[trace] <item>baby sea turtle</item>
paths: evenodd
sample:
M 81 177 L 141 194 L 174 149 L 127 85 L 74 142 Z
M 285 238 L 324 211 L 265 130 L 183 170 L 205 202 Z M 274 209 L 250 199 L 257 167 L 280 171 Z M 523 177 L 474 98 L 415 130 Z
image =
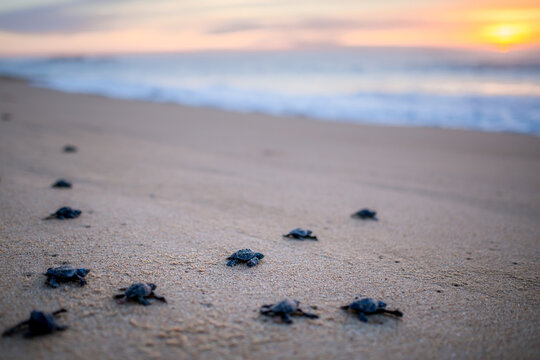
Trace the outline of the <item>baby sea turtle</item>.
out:
M 283 322 L 289 324 L 293 323 L 291 316 L 296 316 L 294 315 L 309 317 L 307 318 L 316 319 L 320 317 L 315 314 L 305 312 L 299 308 L 300 301 L 296 300 L 291 300 L 287 299 L 275 304 L 263 305 L 260 310 L 260 314 L 267 316 L 280 316 Z
M 229 266 L 236 266 L 239 262 L 246 263 L 247 267 L 252 267 L 258 264 L 259 260 L 264 258 L 264 254 L 254 252 L 250 249 L 242 249 L 232 254 L 226 259 L 229 260 L 226 265 Z
M 68 153 L 73 153 L 77 152 L 77 147 L 73 145 L 65 145 L 63 148 L 63 152 Z
M 311 230 L 305 230 L 301 228 L 297 228 L 292 230 L 287 234 L 285 234 L 282 236 L 299 240 L 313 240 L 317 241 L 318 240 L 316 236 L 312 235 L 311 236 L 312 232 Z
M 18 324 L 4 331 L 2 337 L 11 336 L 26 326 L 28 329 L 23 336 L 28 338 L 40 335 L 50 334 L 56 331 L 62 331 L 67 329 L 67 326 L 60 325 L 55 321 L 55 316 L 68 310 L 61 309 L 60 310 L 50 313 L 35 310 L 31 312 L 29 319 Z
M 59 209 L 54 213 L 43 219 L 47 220 L 55 218 L 62 220 L 67 219 L 73 219 L 79 217 L 82 212 L 81 210 L 71 209 L 73 208 L 67 207 L 63 207 Z
M 362 209 L 351 215 L 351 217 L 360 219 L 365 220 L 371 219 L 372 220 L 378 221 L 377 217 L 376 216 L 376 212 L 368 209 Z
M 59 179 L 51 186 L 54 188 L 71 188 L 72 186 L 72 184 L 66 180 L 64 179 Z
M 150 298 L 154 298 L 163 302 L 168 303 L 164 297 L 156 295 L 153 291 L 158 287 L 152 283 L 136 283 L 126 288 L 122 288 L 118 290 L 125 293 L 122 294 L 118 294 L 114 296 L 118 303 L 124 303 L 127 301 L 135 301 L 141 304 L 146 306 L 152 304 L 146 299 Z
M 343 310 L 349 310 L 357 314 L 360 321 L 364 322 L 368 322 L 368 319 L 366 315 L 379 314 L 383 314 L 392 315 L 398 317 L 402 317 L 403 313 L 398 310 L 387 310 L 386 308 L 387 304 L 382 301 L 378 301 L 371 298 L 366 298 L 359 300 L 355 297 L 355 301 L 348 305 L 342 307 Z
M 84 286 L 87 282 L 83 279 L 91 270 L 84 268 L 74 268 L 68 265 L 64 265 L 54 268 L 48 268 L 46 273 L 43 274 L 47 277 L 46 284 L 54 288 L 57 288 L 59 282 L 64 282 L 79 281 L 80 286 Z

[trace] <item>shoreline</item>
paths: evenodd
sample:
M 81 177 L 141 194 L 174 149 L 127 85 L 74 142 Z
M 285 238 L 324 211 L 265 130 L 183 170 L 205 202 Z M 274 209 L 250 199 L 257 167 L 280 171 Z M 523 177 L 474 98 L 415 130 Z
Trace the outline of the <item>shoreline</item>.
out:
M 385 359 L 432 358 L 536 358 L 540 352 L 539 290 L 540 138 L 530 135 L 427 128 L 402 128 L 241 113 L 168 104 L 114 99 L 93 95 L 65 93 L 0 79 L 0 113 L 10 112 L 10 121 L 0 121 L 0 287 L 6 290 L 0 298 L 0 325 L 3 329 L 25 318 L 33 308 L 51 311 L 63 306 L 69 311 L 59 320 L 70 328 L 64 332 L 28 341 L 19 337 L 0 339 L 0 350 L 6 358 L 163 358 L 167 359 L 256 358 L 381 358 Z M 357 296 L 368 296 L 382 300 L 405 313 L 401 320 L 377 316 L 367 325 L 339 309 Z M 119 306 L 112 298 L 117 289 L 137 281 L 153 282 L 169 304 Z M 297 318 L 291 327 L 258 315 L 259 306 L 286 298 L 298 298 L 303 309 L 321 315 L 317 320 Z M 66 263 L 91 268 L 83 288 L 67 284 L 53 290 L 44 286 L 43 270 Z M 225 266 L 227 257 L 235 251 L 247 247 L 266 255 L 255 268 Z M 81 217 L 67 221 L 40 220 L 64 204 L 83 211 Z M 297 242 L 280 237 L 295 227 L 310 228 L 319 238 L 319 242 Z M 376 209 L 379 222 L 361 222 L 348 216 L 363 207 Z M 52 190 L 49 185 L 62 176 L 73 182 L 73 190 Z M 65 144 L 77 145 L 79 152 L 65 155 L 61 150 Z
M 363 126 L 373 126 L 386 128 L 386 127 L 402 129 L 434 129 L 460 131 L 468 131 L 492 134 L 507 134 L 526 135 L 536 137 L 540 137 L 540 132 L 536 133 L 531 132 L 504 130 L 490 130 L 460 127 L 449 127 L 433 125 L 408 125 L 379 122 L 366 119 L 360 120 L 351 120 L 332 118 L 315 117 L 308 115 L 273 114 L 262 111 L 253 111 L 237 109 L 231 109 L 224 107 L 209 105 L 193 105 L 171 100 L 159 100 L 144 98 L 113 96 L 99 93 L 70 91 L 55 88 L 46 84 L 42 84 L 29 78 L 0 73 L 0 81 L 8 81 L 21 82 L 35 88 L 48 90 L 68 94 L 73 94 L 100 97 L 107 99 L 159 104 L 173 105 L 183 107 L 199 109 L 209 109 L 226 112 L 258 116 L 264 116 L 278 118 L 292 118 L 307 119 L 320 122 L 338 124 L 351 124 Z M 535 96 L 527 96 L 533 98 Z

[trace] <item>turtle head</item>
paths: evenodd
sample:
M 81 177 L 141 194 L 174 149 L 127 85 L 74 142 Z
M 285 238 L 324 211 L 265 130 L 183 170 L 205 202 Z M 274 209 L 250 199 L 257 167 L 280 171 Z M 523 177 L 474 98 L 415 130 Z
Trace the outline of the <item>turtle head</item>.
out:
M 157 287 L 155 284 L 151 283 L 147 283 L 147 284 L 152 290 L 153 292 Z
M 259 258 L 257 259 L 262 259 L 264 258 L 264 254 L 260 253 L 255 253 L 255 257 Z
M 377 305 L 379 309 L 382 309 L 386 308 L 387 304 L 386 303 L 382 301 L 378 301 L 377 304 Z
M 84 268 L 81 268 L 77 269 L 77 274 L 83 277 L 87 275 L 90 271 L 89 269 Z

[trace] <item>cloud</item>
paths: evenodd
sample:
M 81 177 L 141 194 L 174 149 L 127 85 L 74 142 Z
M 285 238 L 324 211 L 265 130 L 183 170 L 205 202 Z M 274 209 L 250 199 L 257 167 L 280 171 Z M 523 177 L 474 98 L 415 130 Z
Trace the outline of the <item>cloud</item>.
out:
M 338 41 L 332 40 L 310 41 L 306 40 L 298 40 L 296 41 L 292 41 L 291 43 L 291 47 L 293 48 L 306 50 L 315 49 L 325 49 L 338 48 L 340 47 L 340 43 Z
M 130 0 L 47 0 L 47 4 L 22 8 L 0 12 L 0 31 L 15 33 L 32 34 L 75 33 L 137 25 L 144 23 L 163 28 L 173 17 L 176 19 L 186 17 L 187 9 L 191 9 L 193 4 L 177 7 L 171 6 L 176 4 L 166 0 L 156 0 L 151 4 Z M 294 20 L 283 20 L 269 18 L 259 21 L 256 16 L 243 19 L 233 19 L 219 23 L 208 23 L 204 32 L 208 35 L 217 35 L 248 32 L 259 30 L 268 30 L 276 32 L 287 32 L 307 30 L 313 32 L 333 31 L 395 29 L 415 27 L 426 25 L 418 20 L 399 18 L 371 18 L 364 14 L 365 18 L 355 18 L 351 16 L 341 17 L 316 17 Z M 158 2 L 168 6 L 162 7 L 158 6 Z M 256 5 L 268 4 L 264 1 Z M 205 20 L 203 11 L 200 15 Z
M 85 4 L 85 2 L 77 2 L 66 4 L 53 4 L 30 8 L 22 9 L 0 13 L 0 30 L 7 32 L 18 33 L 70 33 L 84 31 L 104 27 L 109 18 L 104 16 L 97 16 L 81 11 L 77 11 L 79 6 Z
M 228 22 L 230 23 L 225 23 L 212 28 L 206 31 L 206 33 L 211 34 L 224 34 L 236 32 L 249 31 L 264 28 L 264 26 L 260 24 L 253 22 Z
M 309 19 L 298 23 L 297 27 L 301 28 L 316 29 L 337 29 L 335 30 L 344 29 L 370 29 L 374 30 L 381 29 L 392 29 L 414 27 L 426 25 L 426 23 L 416 20 L 394 19 L 366 19 L 360 20 L 332 18 L 315 18 L 313 19 Z
M 400 19 L 366 19 L 362 20 L 342 18 L 313 18 L 295 22 L 272 22 L 238 21 L 225 22 L 211 28 L 206 31 L 207 34 L 224 34 L 236 32 L 241 32 L 264 29 L 267 30 L 286 31 L 297 30 L 372 30 L 398 29 L 427 26 L 429 24 L 424 21 Z

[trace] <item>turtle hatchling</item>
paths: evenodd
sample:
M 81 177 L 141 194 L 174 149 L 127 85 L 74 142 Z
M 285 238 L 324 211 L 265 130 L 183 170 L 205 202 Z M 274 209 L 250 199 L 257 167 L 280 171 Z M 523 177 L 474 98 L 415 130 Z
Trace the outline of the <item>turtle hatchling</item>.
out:
M 283 322 L 287 324 L 293 323 L 291 316 L 304 316 L 313 319 L 320 318 L 316 314 L 305 312 L 299 308 L 300 301 L 296 300 L 291 300 L 287 299 L 275 304 L 263 305 L 260 310 L 260 314 L 267 316 L 280 316 Z
M 310 230 L 305 230 L 301 228 L 297 228 L 292 230 L 287 234 L 282 235 L 285 237 L 292 238 L 298 240 L 313 240 L 317 241 L 318 240 L 316 236 L 312 235 L 312 231 Z
M 398 317 L 402 317 L 403 313 L 398 310 L 387 310 L 386 308 L 387 304 L 382 301 L 378 301 L 371 298 L 366 298 L 358 300 L 358 297 L 353 302 L 348 305 L 342 307 L 343 310 L 349 310 L 357 314 L 360 321 L 364 322 L 368 322 L 367 315 L 378 314 L 392 315 Z
M 51 186 L 54 188 L 71 188 L 72 186 L 72 184 L 66 180 L 64 179 L 59 179 Z
M 73 145 L 65 145 L 63 148 L 63 152 L 68 153 L 73 153 L 77 152 L 77 147 Z
M 48 217 L 44 218 L 44 220 L 48 220 L 54 218 L 62 220 L 67 219 L 73 219 L 79 217 L 82 212 L 81 210 L 73 209 L 69 207 L 63 207 L 59 209 L 54 213 L 50 214 Z
M 168 303 L 164 297 L 156 295 L 153 291 L 158 287 L 152 283 L 136 283 L 131 285 L 127 288 L 122 288 L 118 290 L 125 293 L 115 295 L 114 298 L 118 300 L 116 301 L 121 304 L 127 301 L 135 301 L 141 304 L 146 306 L 151 304 L 148 300 L 150 297 L 163 302 Z
M 252 267 L 258 264 L 259 260 L 264 258 L 264 254 L 254 252 L 250 249 L 243 249 L 234 253 L 226 259 L 229 260 L 226 265 L 229 266 L 234 266 L 240 263 L 246 263 L 247 267 Z
M 87 282 L 83 279 L 91 270 L 84 268 L 74 268 L 68 265 L 64 265 L 54 268 L 48 268 L 46 273 L 43 274 L 47 277 L 46 284 L 54 288 L 57 288 L 59 282 L 64 282 L 79 281 L 80 286 L 84 286 Z
M 35 336 L 49 334 L 58 331 L 62 331 L 67 329 L 67 326 L 59 325 L 56 321 L 55 316 L 68 310 L 60 309 L 60 310 L 50 313 L 35 310 L 31 312 L 29 319 L 18 324 L 4 331 L 2 335 L 3 337 L 10 336 L 21 330 L 22 328 L 27 327 L 28 330 L 25 332 L 24 337 L 30 338 Z
M 351 217 L 356 218 L 362 219 L 363 220 L 367 220 L 372 219 L 370 220 L 378 221 L 377 217 L 376 216 L 376 211 L 374 211 L 367 209 L 364 209 L 360 210 L 351 215 Z

